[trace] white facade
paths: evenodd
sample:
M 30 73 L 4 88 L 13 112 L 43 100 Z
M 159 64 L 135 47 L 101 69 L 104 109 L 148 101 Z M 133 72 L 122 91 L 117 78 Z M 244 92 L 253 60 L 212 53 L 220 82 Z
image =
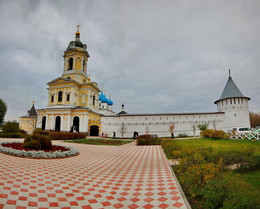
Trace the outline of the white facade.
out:
M 209 124 L 209 128 L 216 129 L 222 129 L 225 114 L 221 112 L 214 113 L 187 113 L 165 114 L 144 114 L 146 115 L 138 114 L 126 114 L 114 116 L 101 116 L 101 124 L 104 135 L 113 136 L 113 132 L 115 132 L 117 137 L 122 137 L 122 126 L 126 127 L 123 135 L 130 138 L 134 136 L 134 132 L 136 132 L 140 135 L 145 134 L 149 134 L 156 135 L 160 137 L 169 137 L 170 135 L 169 128 L 172 123 L 174 124 L 174 135 L 176 136 L 184 133 L 190 136 L 199 135 L 200 133 L 197 127 L 197 125 L 206 123 Z

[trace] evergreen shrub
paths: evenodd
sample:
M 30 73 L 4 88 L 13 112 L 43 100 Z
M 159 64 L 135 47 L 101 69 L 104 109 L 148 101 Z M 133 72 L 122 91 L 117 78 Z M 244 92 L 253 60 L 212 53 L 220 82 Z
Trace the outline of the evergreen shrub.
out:
M 178 136 L 178 137 L 183 138 L 187 137 L 189 136 L 185 133 L 180 133 Z
M 26 136 L 23 142 L 23 145 L 21 145 L 25 148 L 38 150 L 41 149 L 41 145 L 40 141 L 36 135 L 29 135 L 27 136 Z
M 137 145 L 141 146 L 144 145 L 160 145 L 161 141 L 161 139 L 154 135 L 150 135 L 146 134 L 147 135 L 141 135 L 137 137 Z

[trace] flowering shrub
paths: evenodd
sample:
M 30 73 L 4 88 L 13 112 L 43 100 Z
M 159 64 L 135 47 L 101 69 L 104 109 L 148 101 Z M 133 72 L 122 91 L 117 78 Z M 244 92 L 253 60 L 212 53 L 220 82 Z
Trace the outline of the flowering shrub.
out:
M 0 152 L 1 152 L 12 155 L 21 157 L 38 158 L 62 158 L 72 156 L 79 154 L 78 150 L 72 147 L 64 146 L 58 146 L 61 147 L 61 150 L 58 150 L 56 147 L 56 151 L 49 151 L 49 152 L 41 150 L 35 151 L 37 150 L 31 150 L 29 151 L 25 150 L 21 150 L 13 148 L 10 146 L 6 146 L 9 144 L 21 144 L 21 142 L 1 142 L 0 145 Z M 66 151 L 61 151 L 64 150 L 64 147 Z M 57 145 L 52 145 L 55 146 Z
M 228 136 L 224 131 L 220 130 L 206 129 L 208 130 L 205 130 L 201 131 L 201 135 L 206 138 L 220 139 L 224 139 L 228 138 Z

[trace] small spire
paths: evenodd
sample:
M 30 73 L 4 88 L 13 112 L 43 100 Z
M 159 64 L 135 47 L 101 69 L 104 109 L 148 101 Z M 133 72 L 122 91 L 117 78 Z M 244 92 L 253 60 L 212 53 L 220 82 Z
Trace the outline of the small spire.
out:
M 79 32 L 79 28 L 82 26 L 78 24 L 76 27 L 77 27 L 77 32 Z
M 80 41 L 80 34 L 79 29 L 81 25 L 78 24 L 76 27 L 77 28 L 77 32 L 75 33 L 76 35 L 76 41 Z
M 229 68 L 229 76 L 231 79 L 231 70 Z

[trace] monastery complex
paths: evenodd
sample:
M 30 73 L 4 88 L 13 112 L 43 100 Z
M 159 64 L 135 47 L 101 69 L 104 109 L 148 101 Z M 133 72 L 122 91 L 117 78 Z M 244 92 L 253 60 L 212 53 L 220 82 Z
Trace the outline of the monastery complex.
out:
M 248 102 L 250 98 L 243 95 L 231 77 L 230 73 L 226 84 L 220 98 L 215 101 L 217 112 L 189 113 L 145 114 L 130 114 L 125 111 L 123 104 L 121 112 L 117 113 L 113 112 L 113 103 L 100 89 L 97 83 L 92 81 L 87 73 L 89 54 L 87 50 L 87 46 L 80 41 L 80 33 L 78 28 L 76 35 L 75 40 L 70 42 L 67 48 L 64 52 L 64 67 L 61 76 L 53 80 L 48 83 L 48 99 L 46 108 L 35 110 L 34 104 L 26 116 L 20 117 L 20 128 L 30 133 L 37 127 L 43 130 L 84 132 L 91 136 L 99 136 L 101 135 L 111 137 L 115 135 L 120 138 L 123 132 L 124 137 L 132 138 L 134 133 L 143 134 L 155 134 L 161 137 L 170 137 L 169 126 L 174 123 L 174 132 L 175 136 L 182 133 L 189 135 L 199 135 L 199 131 L 197 125 L 205 123 L 209 124 L 209 128 L 227 131 L 235 127 L 250 127 Z

